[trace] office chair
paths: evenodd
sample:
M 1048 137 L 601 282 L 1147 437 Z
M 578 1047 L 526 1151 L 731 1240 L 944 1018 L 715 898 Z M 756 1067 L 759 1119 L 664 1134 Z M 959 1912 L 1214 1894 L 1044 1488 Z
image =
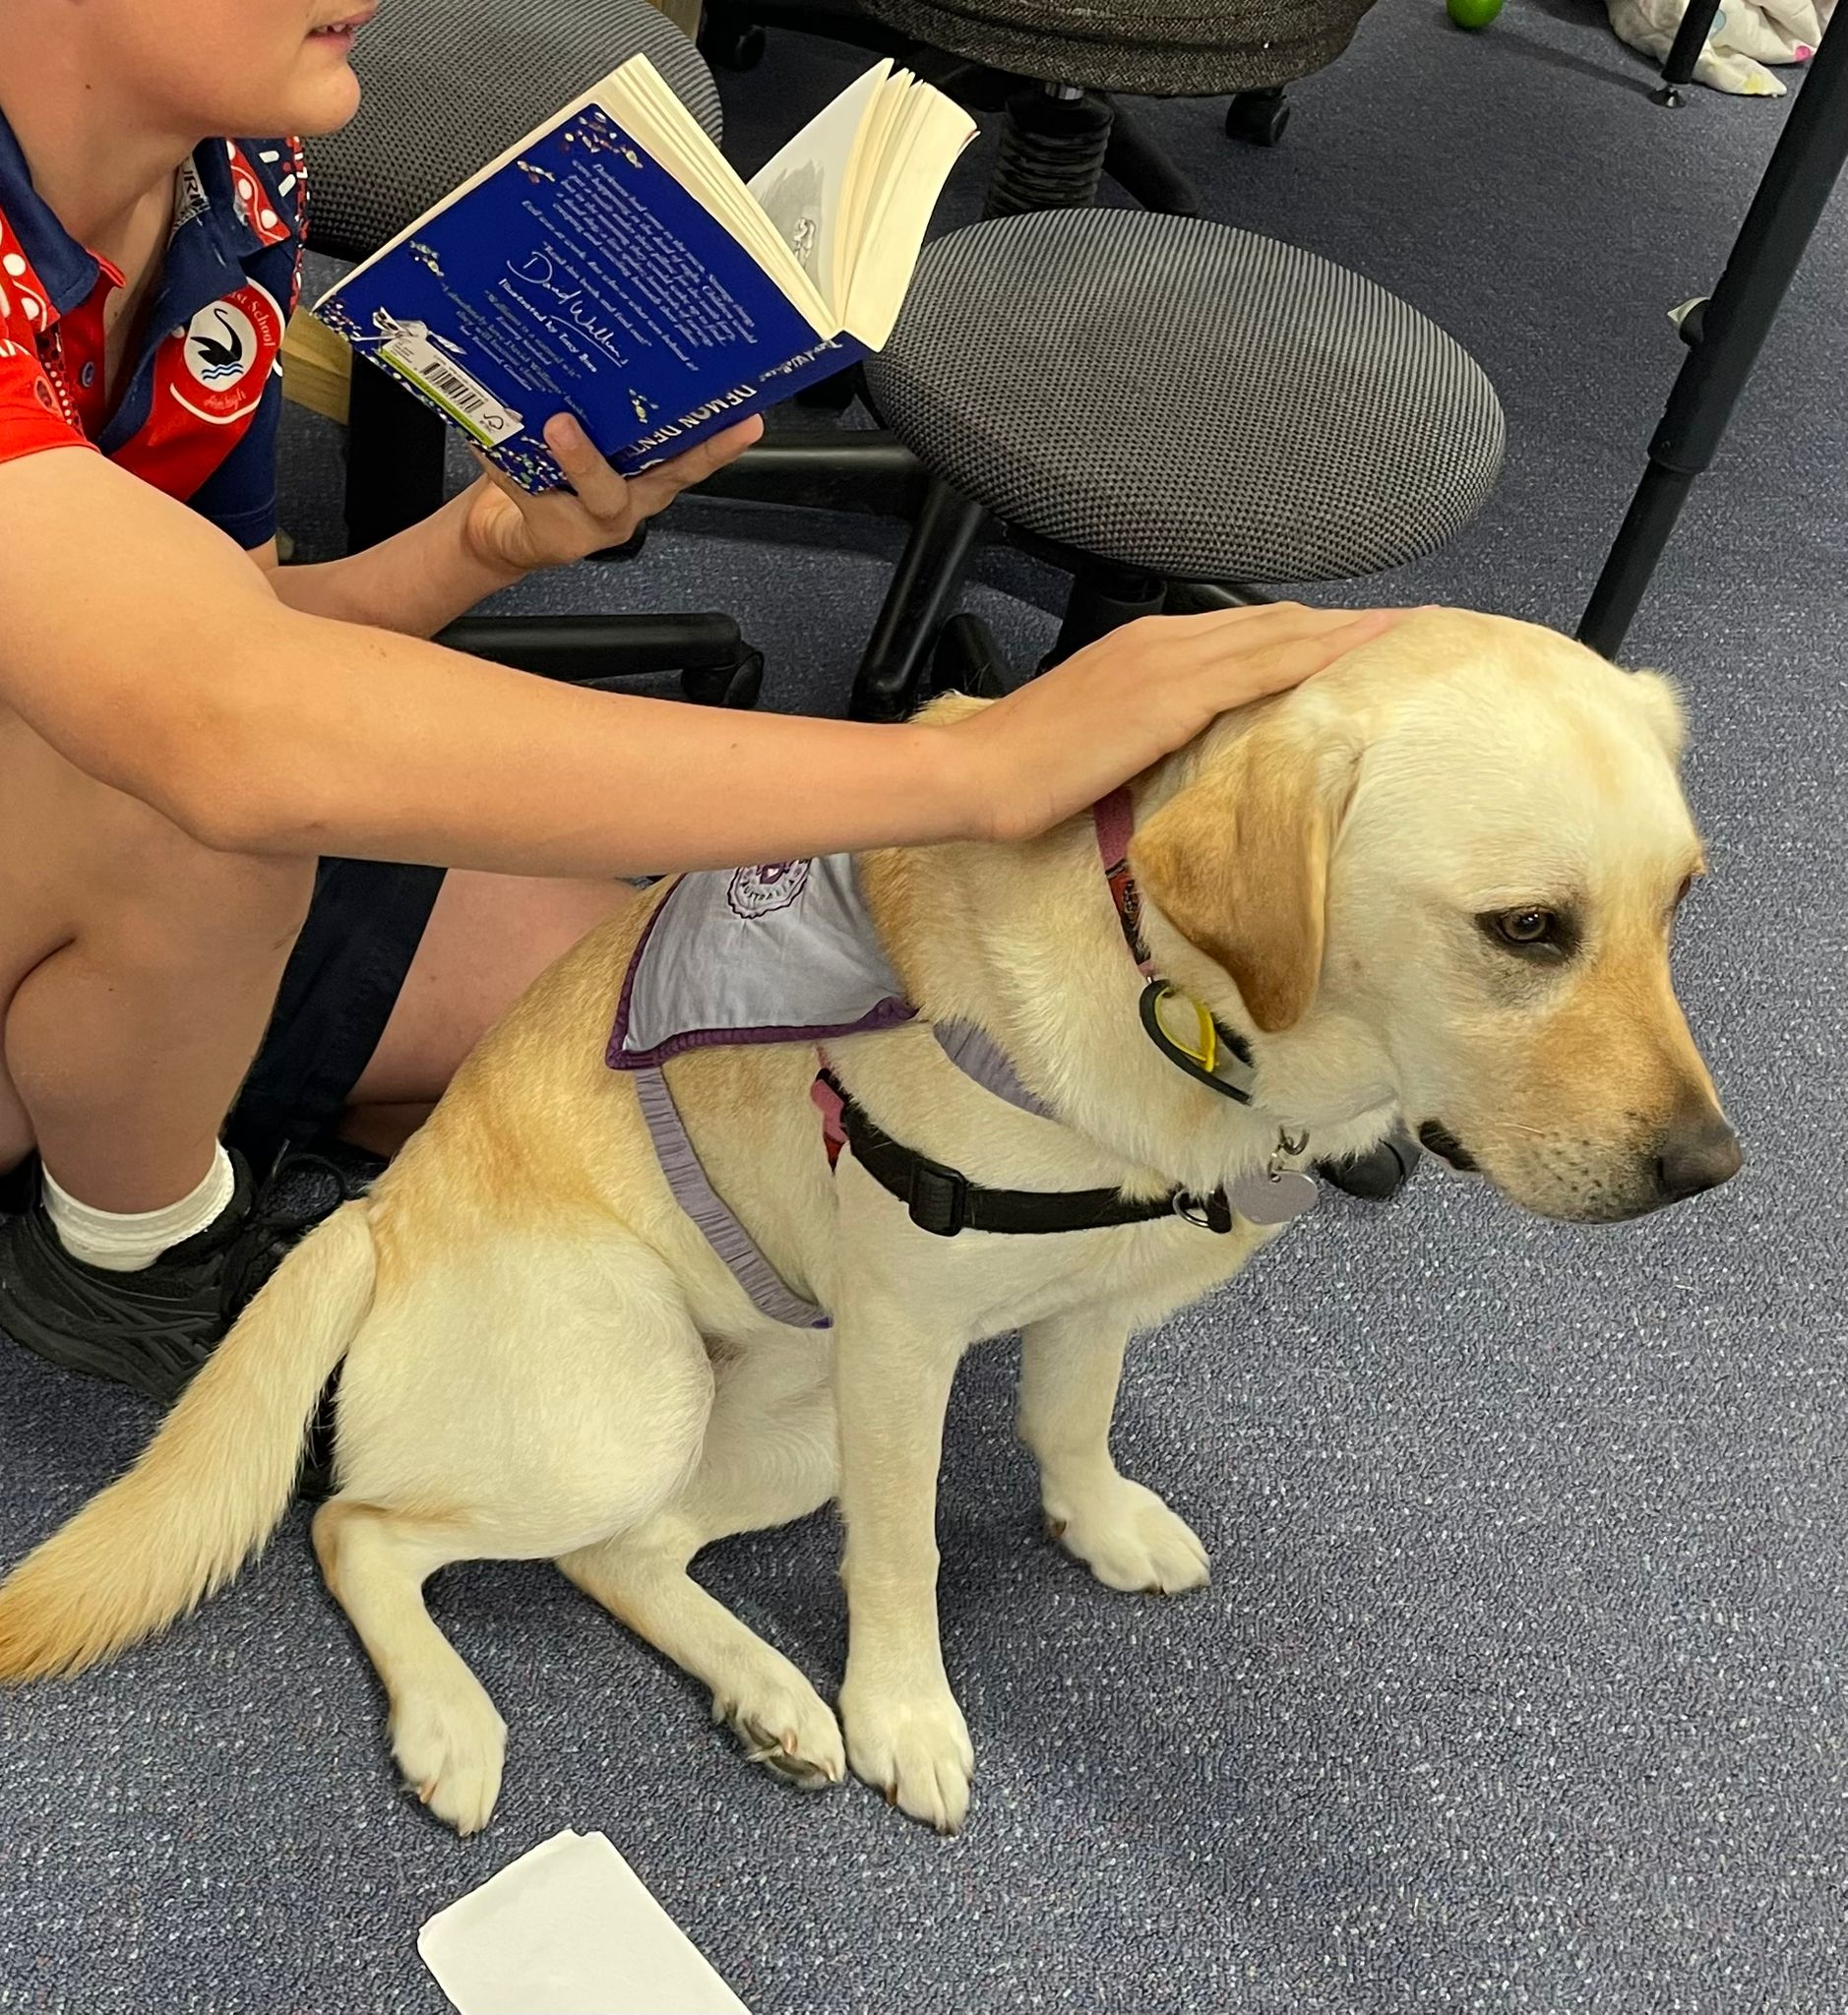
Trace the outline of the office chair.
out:
M 1501 410 L 1481 370 L 1442 332 L 1383 290 L 1312 255 L 1205 220 L 1088 207 L 1108 143 L 1108 108 L 1040 92 L 1016 119 L 989 193 L 990 219 L 927 247 L 891 344 L 864 372 L 880 430 L 776 434 L 703 486 L 702 497 L 847 511 L 909 522 L 909 540 L 855 684 L 849 710 L 860 719 L 898 719 L 938 684 L 992 689 L 1001 669 L 974 627 L 957 617 L 960 585 L 978 543 L 1007 540 L 1073 577 L 1060 652 L 1148 609 L 1250 597 L 1249 583 L 1349 579 L 1428 552 L 1467 519 L 1495 478 L 1503 446 Z M 711 80 L 696 50 L 643 0 L 535 0 L 498 13 L 481 0 L 401 0 L 374 26 L 366 65 L 371 113 L 312 153 L 314 241 L 349 253 L 381 241 L 629 48 L 645 48 L 708 128 L 718 121 Z M 355 372 L 348 514 L 361 537 L 414 520 L 439 500 L 442 423 L 376 370 Z M 629 632 L 650 670 L 662 640 L 650 623 L 723 625 L 723 618 L 597 619 L 464 639 L 585 674 Z M 1365 0 L 1302 0 L 1299 17 L 1325 10 L 1325 34 L 1343 41 Z M 429 97 L 439 85 L 449 92 L 439 123 Z
M 631 54 L 645 53 L 713 140 L 719 137 L 722 117 L 711 74 L 688 38 L 645 0 L 526 0 L 487 21 L 479 0 L 409 0 L 384 9 L 359 41 L 354 60 L 364 88 L 359 114 L 340 132 L 308 143 L 310 247 L 347 261 L 368 257 L 481 164 Z M 685 697 L 704 702 L 748 708 L 761 691 L 763 660 L 723 613 L 528 618 L 470 617 L 448 629 L 439 641 L 520 669 L 594 685 L 677 671 Z M 356 361 L 351 372 L 344 509 L 349 551 L 374 543 L 429 515 L 442 503 L 447 423 L 382 371 Z
M 1375 283 L 1304 250 L 1202 219 L 1071 207 L 987 219 L 929 245 L 892 342 L 864 367 L 872 408 L 934 479 L 859 675 L 853 710 L 863 718 L 897 718 L 933 689 L 993 690 L 997 658 L 978 625 L 956 613 L 961 580 L 978 542 L 1001 539 L 1069 574 L 1073 582 L 1050 662 L 1144 614 L 1255 600 L 1252 586 L 1357 579 L 1433 551 L 1470 519 L 1498 476 L 1506 437 L 1500 403 L 1479 365 L 1435 324 Z
M 1199 214 L 1199 196 L 1116 93 L 1199 97 L 1234 93 L 1225 119 L 1228 136 L 1264 146 L 1277 144 L 1289 119 L 1286 85 L 1324 67 L 1342 52 L 1373 0 L 1130 0 L 1079 8 L 1070 0 L 984 0 L 976 7 L 938 0 L 708 0 L 699 45 L 710 62 L 727 69 L 750 69 L 763 54 L 765 28 L 791 29 L 889 54 L 975 111 L 1018 110 L 1064 143 L 1076 172 L 1092 159 L 1144 208 L 1172 214 Z M 1096 180 L 1077 199 L 1092 200 Z M 1065 110 L 1046 112 L 1046 98 Z
M 1500 470 L 1502 412 L 1487 379 L 1457 345 L 1391 295 L 1314 256 L 1194 216 L 1195 204 L 1149 183 L 1150 210 L 1092 209 L 1103 173 L 1125 177 L 1122 123 L 1109 92 L 1268 88 L 1328 61 L 1345 46 L 1371 0 L 1139 0 L 1116 11 L 1059 0 L 708 0 L 708 37 L 730 35 L 745 19 L 808 27 L 899 55 L 954 94 L 978 102 L 1006 93 L 1005 123 L 981 223 L 927 248 L 891 343 L 859 377 L 874 415 L 928 475 L 904 553 L 860 668 L 850 708 L 858 718 L 899 718 L 935 688 L 992 691 L 1006 674 L 978 626 L 958 617 L 959 590 L 977 545 L 998 538 L 1022 547 L 1074 579 L 1055 656 L 1148 611 L 1249 597 L 1251 584 L 1352 579 L 1431 551 L 1471 517 Z M 883 452 L 877 435 L 834 450 L 837 460 Z M 1132 176 L 1148 165 L 1140 141 L 1128 155 Z

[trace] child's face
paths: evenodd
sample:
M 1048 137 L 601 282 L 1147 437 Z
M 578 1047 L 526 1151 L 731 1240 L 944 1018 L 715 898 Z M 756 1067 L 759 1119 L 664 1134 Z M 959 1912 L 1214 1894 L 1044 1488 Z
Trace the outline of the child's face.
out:
M 153 121 L 191 136 L 325 133 L 344 123 L 358 106 L 359 87 L 347 64 L 353 26 L 371 18 L 379 0 L 79 0 L 67 18 L 88 27 L 88 59 L 107 61 L 122 93 L 145 105 Z

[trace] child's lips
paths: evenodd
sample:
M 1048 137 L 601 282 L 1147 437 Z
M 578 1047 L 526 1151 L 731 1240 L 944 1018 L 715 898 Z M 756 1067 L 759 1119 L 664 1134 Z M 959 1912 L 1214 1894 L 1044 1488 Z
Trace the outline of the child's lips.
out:
M 372 5 L 364 5 L 335 20 L 318 25 L 310 31 L 310 39 L 349 39 L 377 11 L 376 0 Z

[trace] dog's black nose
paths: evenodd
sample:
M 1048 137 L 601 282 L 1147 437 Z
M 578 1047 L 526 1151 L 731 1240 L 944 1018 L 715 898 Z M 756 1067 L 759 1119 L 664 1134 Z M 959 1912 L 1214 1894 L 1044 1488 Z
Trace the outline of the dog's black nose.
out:
M 1736 1134 L 1714 1108 L 1704 1105 L 1696 1112 L 1671 1123 L 1660 1143 L 1655 1163 L 1657 1188 L 1665 1202 L 1677 1202 L 1715 1188 L 1730 1180 L 1743 1165 L 1743 1153 Z

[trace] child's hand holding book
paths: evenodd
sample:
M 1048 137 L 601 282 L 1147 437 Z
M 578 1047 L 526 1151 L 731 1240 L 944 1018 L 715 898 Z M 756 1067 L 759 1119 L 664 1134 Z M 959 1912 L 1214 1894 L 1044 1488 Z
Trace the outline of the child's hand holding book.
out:
M 471 555 L 487 567 L 517 577 L 536 569 L 572 563 L 596 552 L 626 544 L 644 522 L 663 510 L 683 489 L 695 485 L 735 458 L 762 436 L 763 420 L 753 415 L 673 458 L 627 479 L 597 451 L 580 422 L 565 412 L 546 423 L 542 438 L 567 478 L 568 486 L 535 493 L 524 491 L 476 449 L 484 476 L 471 490 L 462 534 Z

